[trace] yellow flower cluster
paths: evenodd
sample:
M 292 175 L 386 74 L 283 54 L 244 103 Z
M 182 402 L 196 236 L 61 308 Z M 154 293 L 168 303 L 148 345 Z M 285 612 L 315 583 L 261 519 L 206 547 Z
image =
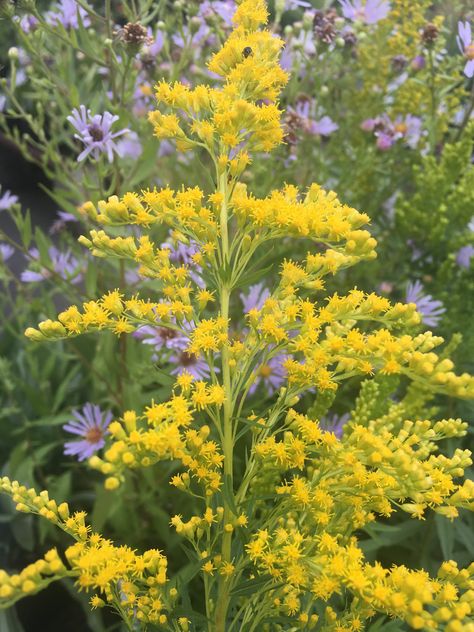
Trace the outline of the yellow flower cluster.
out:
M 283 41 L 268 31 L 259 31 L 259 26 L 267 22 L 268 15 L 264 0 L 244 0 L 236 10 L 233 20 L 235 28 L 222 48 L 213 56 L 208 65 L 209 70 L 223 77 L 225 81 L 222 88 L 211 88 L 200 85 L 193 89 L 179 82 L 172 84 L 161 82 L 156 87 L 157 102 L 172 110 L 172 114 L 165 114 L 158 110 L 150 113 L 149 117 L 158 138 L 171 138 L 176 140 L 177 148 L 184 151 L 198 145 L 204 146 L 219 163 L 221 168 L 231 163 L 235 175 L 240 175 L 248 162 L 248 156 L 242 151 L 230 160 L 230 151 L 244 141 L 250 149 L 257 151 L 269 151 L 283 140 L 283 133 L 280 122 L 281 113 L 275 102 L 288 77 L 277 62 Z
M 324 307 L 295 295 L 295 287 L 313 281 L 304 269 L 290 262 L 286 262 L 283 267 L 279 291 L 287 298 L 283 300 L 272 297 L 267 299 L 260 310 L 251 310 L 248 315 L 249 321 L 257 337 L 265 341 L 280 345 L 291 355 L 285 362 L 289 384 L 301 388 L 316 386 L 321 390 L 335 390 L 339 382 L 347 377 L 374 373 L 407 375 L 410 379 L 422 382 L 434 390 L 462 397 L 474 397 L 474 377 L 468 374 L 457 375 L 452 371 L 453 363 L 447 359 L 440 360 L 432 350 L 444 341 L 428 332 L 414 336 L 393 334 L 389 328 L 410 326 L 421 322 L 415 304 L 391 304 L 386 298 L 352 289 L 346 296 L 334 295 L 328 298 Z M 356 327 L 357 321 L 372 321 L 383 323 L 384 327 L 367 334 Z
M 184 233 L 190 234 L 201 241 L 214 240 L 217 234 L 217 226 L 215 218 L 215 206 L 220 201 L 213 196 L 209 197 L 210 208 L 203 205 L 204 199 L 204 194 L 197 186 L 179 191 L 174 191 L 168 188 L 148 190 L 141 193 L 127 193 L 121 198 L 114 196 L 109 197 L 107 201 L 100 200 L 96 208 L 92 202 L 88 202 L 81 207 L 81 212 L 94 221 L 105 226 L 137 225 L 147 228 L 157 223 L 163 223 Z
M 368 216 L 340 202 L 334 192 L 326 192 L 318 184 L 312 184 L 302 200 L 296 186 L 287 185 L 283 191 L 273 191 L 266 199 L 257 199 L 247 193 L 244 187 L 237 187 L 231 201 L 231 208 L 244 229 L 248 227 L 259 235 L 268 238 L 287 236 L 304 237 L 325 245 L 334 249 L 322 254 L 308 256 L 308 268 L 312 271 L 327 264 L 332 260 L 339 261 L 336 253 L 340 252 L 342 260 L 337 267 L 344 265 L 345 257 L 352 264 L 359 260 L 375 258 L 376 241 L 367 231 L 360 228 L 369 222 Z M 335 272 L 337 268 L 330 271 Z
M 108 604 L 126 614 L 130 621 L 136 618 L 140 621 L 165 624 L 177 595 L 176 589 L 167 589 L 167 560 L 159 550 L 147 550 L 141 556 L 126 546 L 116 546 L 98 534 L 91 532 L 90 526 L 86 524 L 86 512 L 77 512 L 71 515 L 67 503 L 58 504 L 50 498 L 47 491 L 37 492 L 5 477 L 0 480 L 0 490 L 8 494 L 16 504 L 17 510 L 42 516 L 69 534 L 77 542 L 65 550 L 66 566 L 55 549 L 48 551 L 42 559 L 28 566 L 18 574 L 8 575 L 5 571 L 0 571 L 0 606 L 7 607 L 25 595 L 32 594 L 44 588 L 50 583 L 64 577 L 74 577 L 79 589 L 98 591 L 91 600 L 92 607 L 100 607 Z
M 5 571 L 0 570 L 0 605 L 3 607 L 8 607 L 12 605 L 19 599 L 25 596 L 33 594 L 47 587 L 49 583 L 68 576 L 68 571 L 60 558 L 56 549 L 52 549 L 47 552 L 43 558 L 29 565 L 17 574 L 8 575 Z
M 474 608 L 474 564 L 461 572 L 453 561 L 444 563 L 435 579 L 431 579 L 426 572 L 410 570 L 403 566 L 397 566 L 390 570 L 384 569 L 379 563 L 369 564 L 364 562 L 363 554 L 354 538 L 349 538 L 346 544 L 341 543 L 341 537 L 324 533 L 320 536 L 310 537 L 300 532 L 294 519 L 282 520 L 273 530 L 260 530 L 246 547 L 250 557 L 262 572 L 271 576 L 274 583 L 284 587 L 273 591 L 275 609 L 285 614 L 296 615 L 308 610 L 308 601 L 322 600 L 326 602 L 334 595 L 341 595 L 348 589 L 354 596 L 351 606 L 341 615 L 330 606 L 325 609 L 322 622 L 324 630 L 335 632 L 358 632 L 365 629 L 365 622 L 378 611 L 405 621 L 414 629 L 453 632 L 472 632 L 474 625 L 470 616 Z
M 420 520 L 429 508 L 451 519 L 457 516 L 459 507 L 474 510 L 474 484 L 469 479 L 460 485 L 454 482 L 472 462 L 468 451 L 457 450 L 451 458 L 435 454 L 437 440 L 466 434 L 467 424 L 457 420 L 403 422 L 397 432 L 381 431 L 375 434 L 363 426 L 347 424 L 342 442 L 320 428 L 319 423 L 291 410 L 287 419 L 287 427 L 280 440 L 270 436 L 256 444 L 255 451 L 264 468 L 269 465 L 282 476 L 295 470 L 301 471 L 274 487 L 280 499 L 276 523 L 273 505 L 268 510 L 269 528 L 258 531 L 247 546 L 248 554 L 263 575 L 271 575 L 275 607 L 283 614 L 295 616 L 308 611 L 308 599 L 328 601 L 334 594 L 344 595 L 348 590 L 353 596 L 352 607 L 338 614 L 329 606 L 324 615 L 327 630 L 362 631 L 364 622 L 377 611 L 404 620 L 415 629 L 465 631 L 474 629 L 471 617 L 474 610 L 474 565 L 460 571 L 454 562 L 445 562 L 434 580 L 425 571 L 411 571 L 402 566 L 389 570 L 367 563 L 353 533 L 376 519 L 377 515 L 389 516 L 397 507 Z
M 218 352 L 227 341 L 228 337 L 227 331 L 228 324 L 226 319 L 220 317 L 215 319 L 203 319 L 193 330 L 190 335 L 190 342 L 188 350 L 191 354 L 198 355 L 202 353 Z
M 186 373 L 177 380 L 187 392 L 187 396 L 176 394 L 167 402 L 157 404 L 153 402 L 143 412 L 140 417 L 135 411 L 126 411 L 121 420 L 112 422 L 108 428 L 113 439 L 105 451 L 103 458 L 94 455 L 89 461 L 90 465 L 107 476 L 105 483 L 106 489 L 114 489 L 119 486 L 127 469 L 145 468 L 165 460 L 179 460 L 186 469 L 186 473 L 177 475 L 170 481 L 174 486 L 184 489 L 190 485 L 190 476 L 203 486 L 207 494 L 211 495 L 219 489 L 221 482 L 220 470 L 223 458 L 216 443 L 208 439 L 211 429 L 206 425 L 202 425 L 199 430 L 190 428 L 195 411 L 207 410 L 211 416 L 224 402 L 224 391 L 220 385 L 209 385 L 201 381 L 193 382 L 191 376 Z
M 109 329 L 118 335 L 134 331 L 140 326 L 145 324 L 170 328 L 182 332 L 181 328 L 175 323 L 191 320 L 194 313 L 193 307 L 190 303 L 188 292 L 179 293 L 176 289 L 175 300 L 165 301 L 157 303 L 138 298 L 124 299 L 117 289 L 108 293 L 99 300 L 84 302 L 82 313 L 77 306 L 72 306 L 59 314 L 57 321 L 47 320 L 39 323 L 38 329 L 28 328 L 25 332 L 26 336 L 36 341 L 55 340 L 75 336 L 97 330 Z M 212 297 L 211 293 L 206 294 L 200 291 L 197 296 L 203 306 Z

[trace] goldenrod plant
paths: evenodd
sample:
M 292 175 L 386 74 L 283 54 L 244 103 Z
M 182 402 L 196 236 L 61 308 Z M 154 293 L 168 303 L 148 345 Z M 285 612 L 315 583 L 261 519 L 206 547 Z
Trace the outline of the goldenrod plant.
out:
M 303 191 L 290 184 L 262 199 L 254 196 L 241 179 L 249 164 L 284 141 L 278 97 L 289 77 L 278 63 L 283 41 L 264 28 L 269 16 L 263 0 L 241 0 L 233 17 L 234 30 L 207 66 L 220 80 L 216 87 L 160 82 L 155 89 L 159 108 L 148 115 L 156 137 L 173 141 L 181 153 L 196 148 L 206 151 L 214 190 L 154 188 L 81 205 L 81 213 L 99 226 L 79 239 L 97 258 L 117 258 L 138 264 L 141 277 L 149 280 L 157 296 L 127 295 L 125 286 L 71 308 L 25 332 L 32 341 L 53 341 L 108 329 L 121 337 L 151 325 L 185 341 L 188 366 L 202 365 L 201 375 L 185 368 L 176 375 L 169 400 L 152 402 L 142 410 L 125 410 L 111 422 L 105 448 L 87 462 L 104 476 L 105 488 L 113 495 L 134 471 L 173 462 L 175 472 L 169 481 L 176 495 L 188 495 L 189 512 L 168 517 L 187 550 L 189 565 L 169 571 L 166 550 L 136 551 L 92 531 L 84 514 L 5 477 L 0 488 L 14 500 L 18 511 L 37 514 L 66 532 L 75 542 L 61 555 L 54 549 L 16 575 L 0 574 L 0 603 L 4 608 L 60 579 L 73 578 L 78 589 L 88 591 L 92 608 L 112 607 L 129 630 L 252 632 L 259 630 L 305 630 L 357 632 L 388 616 L 416 630 L 467 632 L 474 631 L 474 563 L 462 570 L 454 561 L 444 561 L 436 576 L 400 564 L 387 568 L 366 558 L 360 538 L 370 523 L 390 520 L 397 512 L 422 521 L 430 511 L 453 521 L 461 510 L 474 510 L 474 483 L 462 475 L 471 464 L 470 451 L 457 449 L 450 456 L 439 450 L 437 442 L 466 435 L 467 425 L 460 419 L 427 419 L 420 403 L 435 395 L 474 398 L 474 377 L 456 373 L 450 359 L 433 351 L 444 341 L 428 331 L 419 332 L 420 317 L 413 303 L 392 303 L 386 298 L 354 288 L 346 294 L 327 293 L 325 283 L 340 271 L 376 257 L 376 242 L 366 227 L 370 218 L 340 201 L 335 193 L 315 184 Z M 235 296 L 265 274 L 260 259 L 271 244 L 289 238 L 300 241 L 301 256 L 282 260 L 274 288 L 248 308 L 244 328 L 234 309 Z M 326 429 L 317 407 L 326 398 L 330 402 L 348 379 L 364 378 L 362 392 L 340 437 Z M 170 227 L 175 244 L 195 246 L 187 264 L 171 260 L 170 250 L 154 238 L 157 226 Z M 405 394 L 382 413 L 371 406 L 382 383 L 397 378 Z M 270 376 L 277 364 L 281 380 L 272 398 L 253 398 L 257 380 Z

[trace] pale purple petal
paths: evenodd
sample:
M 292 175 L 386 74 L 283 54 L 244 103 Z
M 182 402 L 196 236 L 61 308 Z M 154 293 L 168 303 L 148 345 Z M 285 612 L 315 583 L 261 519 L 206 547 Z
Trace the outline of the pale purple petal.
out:
M 108 427 L 113 417 L 111 411 L 102 411 L 99 406 L 91 403 L 86 403 L 83 407 L 81 411 L 75 410 L 72 414 L 74 418 L 67 423 L 63 425 L 63 429 L 70 433 L 84 438 L 82 440 L 66 442 L 64 446 L 64 454 L 68 455 L 77 456 L 79 461 L 83 461 L 91 456 L 105 445 L 105 435 L 108 434 Z

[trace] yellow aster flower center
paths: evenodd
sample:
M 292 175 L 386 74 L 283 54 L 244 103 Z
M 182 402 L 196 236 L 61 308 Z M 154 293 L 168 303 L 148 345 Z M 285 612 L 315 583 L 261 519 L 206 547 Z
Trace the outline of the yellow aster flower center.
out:
M 407 124 L 403 122 L 395 125 L 395 130 L 403 135 L 405 135 L 407 131 Z
M 465 48 L 464 53 L 465 57 L 469 60 L 474 60 L 474 42 L 470 44 Z
M 272 371 L 271 367 L 267 364 L 263 364 L 259 369 L 259 375 L 263 377 L 263 378 L 267 378 L 271 376 L 272 372 Z
M 101 429 L 94 427 L 96 428 L 90 428 L 85 435 L 85 439 L 90 443 L 95 444 L 93 443 L 97 443 L 103 438 L 103 434 Z

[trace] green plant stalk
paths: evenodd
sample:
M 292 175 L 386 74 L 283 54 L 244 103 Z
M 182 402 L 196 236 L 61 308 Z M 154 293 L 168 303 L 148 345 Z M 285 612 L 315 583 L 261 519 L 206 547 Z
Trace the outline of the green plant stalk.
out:
M 224 458 L 224 476 L 230 490 L 233 494 L 233 435 L 232 412 L 232 394 L 228 347 L 225 343 L 222 352 L 222 375 L 225 398 L 223 407 L 222 432 L 222 446 Z M 227 173 L 225 172 L 219 177 L 219 191 L 223 196 L 220 219 L 222 255 L 222 259 L 226 268 L 229 260 L 228 209 Z M 230 598 L 229 591 L 229 577 L 221 576 L 219 580 L 218 595 L 215 612 L 215 632 L 225 632 L 227 613 Z M 230 289 L 227 279 L 220 286 L 220 304 L 221 316 L 227 321 L 229 317 Z M 224 530 L 222 540 L 221 553 L 223 562 L 231 562 L 231 556 L 232 534 Z M 229 522 L 230 508 L 224 497 L 224 510 L 223 525 Z

